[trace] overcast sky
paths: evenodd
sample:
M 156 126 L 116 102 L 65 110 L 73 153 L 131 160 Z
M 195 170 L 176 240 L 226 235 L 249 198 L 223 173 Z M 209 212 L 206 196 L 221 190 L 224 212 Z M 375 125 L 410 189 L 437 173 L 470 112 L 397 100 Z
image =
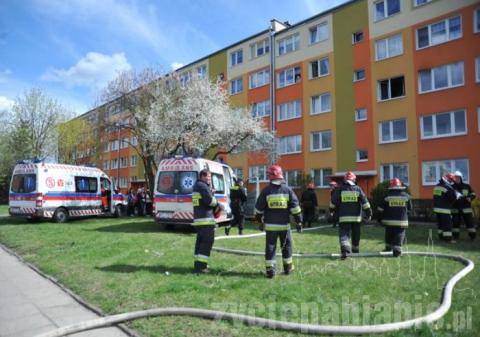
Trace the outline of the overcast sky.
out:
M 100 90 L 118 71 L 149 66 L 158 66 L 165 71 L 186 64 L 269 27 L 271 18 L 294 23 L 347 1 L 345 0 L 127 0 L 0 0 L 0 112 L 12 106 L 13 100 L 29 88 L 36 87 L 43 88 L 49 96 L 56 98 L 65 106 L 79 114 L 91 109 Z

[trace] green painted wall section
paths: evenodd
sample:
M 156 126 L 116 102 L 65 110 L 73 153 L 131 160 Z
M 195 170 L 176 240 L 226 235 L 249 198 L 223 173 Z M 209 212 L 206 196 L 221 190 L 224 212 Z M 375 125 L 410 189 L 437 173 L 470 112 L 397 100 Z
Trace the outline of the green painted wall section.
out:
M 227 76 L 226 72 L 227 68 L 227 58 L 226 51 L 224 51 L 210 57 L 209 59 L 209 63 L 208 67 L 209 71 L 209 77 L 211 81 L 215 81 L 219 78 L 217 76 L 221 73 L 223 73 L 225 77 Z
M 354 169 L 356 166 L 356 138 L 354 114 L 353 66 L 352 34 L 368 26 L 368 7 L 367 0 L 363 0 L 345 7 L 333 14 L 334 63 L 335 71 L 336 115 L 337 171 L 345 171 Z

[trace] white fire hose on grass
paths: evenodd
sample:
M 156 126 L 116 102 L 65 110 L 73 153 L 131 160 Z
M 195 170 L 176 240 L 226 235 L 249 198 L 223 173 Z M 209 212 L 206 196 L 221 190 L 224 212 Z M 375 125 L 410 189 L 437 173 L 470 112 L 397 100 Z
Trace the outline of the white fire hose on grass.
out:
M 426 256 L 449 259 L 459 262 L 465 266 L 447 281 L 443 290 L 440 306 L 434 311 L 424 316 L 404 321 L 383 324 L 354 326 L 308 324 L 268 319 L 254 316 L 198 308 L 176 307 L 157 308 L 113 315 L 86 321 L 56 329 L 52 331 L 38 335 L 37 337 L 58 337 L 89 330 L 110 326 L 115 324 L 147 317 L 166 316 L 186 316 L 217 320 L 239 321 L 247 324 L 272 329 L 312 334 L 339 335 L 359 335 L 389 332 L 421 326 L 441 319 L 448 311 L 451 305 L 453 289 L 456 283 L 474 269 L 474 263 L 465 257 L 441 253 L 419 252 L 405 252 L 401 255 L 420 256 Z M 213 247 L 215 251 L 232 254 L 256 256 L 263 256 L 264 252 L 259 252 Z M 351 254 L 351 258 L 374 257 L 392 257 L 392 252 L 372 252 L 368 253 Z M 309 254 L 297 253 L 292 256 L 307 258 L 339 258 L 341 254 Z M 224 236 L 216 237 L 215 240 L 235 239 L 265 236 L 265 232 L 239 236 Z M 307 229 L 303 231 L 315 230 L 331 226 L 321 226 Z

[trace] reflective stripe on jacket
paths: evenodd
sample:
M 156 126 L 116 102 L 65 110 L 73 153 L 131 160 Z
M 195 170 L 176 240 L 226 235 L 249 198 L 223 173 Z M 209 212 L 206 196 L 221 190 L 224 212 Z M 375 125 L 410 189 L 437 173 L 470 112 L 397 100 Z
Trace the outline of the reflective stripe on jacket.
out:
M 456 200 L 456 192 L 453 187 L 449 184 L 442 178 L 439 182 L 433 189 L 433 205 L 435 213 L 444 214 L 451 214 L 451 209 L 453 205 Z
M 345 222 L 361 222 L 362 218 L 362 209 L 365 210 L 370 209 L 370 204 L 362 189 L 356 185 L 351 185 L 345 182 L 333 192 L 330 208 L 336 212 L 340 223 Z
M 194 219 L 193 222 L 193 226 L 215 225 L 215 221 L 213 213 L 213 209 L 217 206 L 217 201 L 212 192 L 210 188 L 206 183 L 199 179 L 198 179 L 194 185 L 192 194 L 193 212 Z
M 398 189 L 389 189 L 386 196 L 382 201 L 378 208 L 378 209 L 382 214 L 382 223 L 387 226 L 408 227 L 408 212 L 411 208 L 411 198 L 409 194 L 402 190 Z

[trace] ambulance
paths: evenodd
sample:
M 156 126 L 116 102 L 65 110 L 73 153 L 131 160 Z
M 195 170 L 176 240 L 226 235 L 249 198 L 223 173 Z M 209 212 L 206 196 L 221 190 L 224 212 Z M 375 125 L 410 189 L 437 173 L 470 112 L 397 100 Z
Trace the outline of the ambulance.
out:
M 52 219 L 58 223 L 68 222 L 68 218 L 98 215 L 121 215 L 126 207 L 126 200 L 113 191 L 112 182 L 104 172 L 97 168 L 84 166 L 65 165 L 41 162 L 21 161 L 15 166 L 11 181 L 9 193 L 9 215 L 23 217 L 33 220 L 45 218 Z
M 184 225 L 191 225 L 193 222 L 193 214 L 192 193 L 194 184 L 199 176 L 199 172 L 204 169 L 208 169 L 211 173 L 212 179 L 212 186 L 215 197 L 219 203 L 223 205 L 225 211 L 216 219 L 217 225 L 227 225 L 233 218 L 232 212 L 230 206 L 230 191 L 233 184 L 233 170 L 227 165 L 222 163 L 199 158 L 176 157 L 161 160 L 155 180 L 154 203 L 155 217 L 156 222 L 163 228 L 167 226 Z

